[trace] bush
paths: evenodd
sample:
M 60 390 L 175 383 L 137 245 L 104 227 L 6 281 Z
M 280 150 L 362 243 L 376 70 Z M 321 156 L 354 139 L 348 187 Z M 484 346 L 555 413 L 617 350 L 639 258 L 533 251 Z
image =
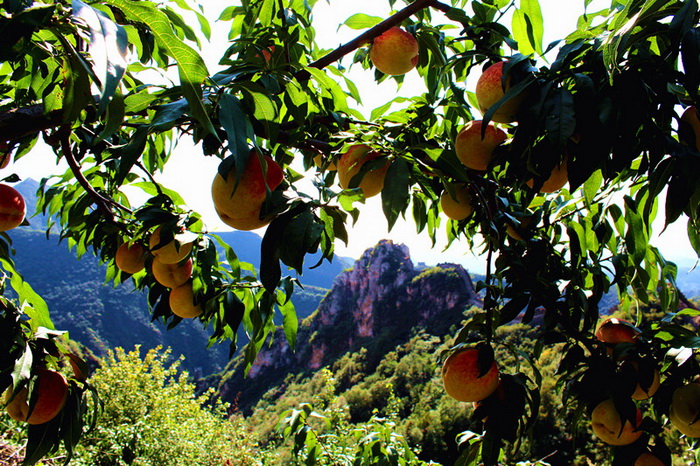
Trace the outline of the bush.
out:
M 178 372 L 180 361 L 170 362 L 170 351 L 149 350 L 142 359 L 138 346 L 128 354 L 121 347 L 109 352 L 101 368 L 96 371 L 91 381 L 101 394 L 102 411 L 95 430 L 85 436 L 79 448 L 73 465 L 160 465 L 229 464 L 244 465 L 255 464 L 253 459 L 260 457 L 251 433 L 246 429 L 241 416 L 227 417 L 227 405 L 215 399 L 211 390 L 200 396 L 195 396 L 195 385 L 189 381 L 187 372 Z

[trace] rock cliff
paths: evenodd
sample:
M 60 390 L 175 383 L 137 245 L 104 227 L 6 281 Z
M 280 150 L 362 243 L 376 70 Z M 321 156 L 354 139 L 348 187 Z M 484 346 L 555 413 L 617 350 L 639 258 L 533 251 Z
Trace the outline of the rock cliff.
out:
M 330 364 L 344 354 L 366 347 L 370 366 L 378 362 L 384 354 L 408 340 L 415 330 L 424 329 L 430 334 L 445 335 L 460 319 L 462 313 L 471 306 L 481 304 L 475 292 L 469 274 L 458 264 L 441 264 L 432 268 L 415 269 L 406 246 L 383 240 L 374 247 L 366 251 L 352 268 L 339 274 L 317 310 L 300 324 L 295 352 L 289 347 L 281 330 L 274 336 L 274 343 L 261 351 L 247 378 L 244 377 L 242 358 L 235 358 L 221 377 L 209 383 L 216 383 L 224 399 L 237 402 L 243 412 L 268 389 L 280 385 L 289 374 L 300 374 L 312 372 Z

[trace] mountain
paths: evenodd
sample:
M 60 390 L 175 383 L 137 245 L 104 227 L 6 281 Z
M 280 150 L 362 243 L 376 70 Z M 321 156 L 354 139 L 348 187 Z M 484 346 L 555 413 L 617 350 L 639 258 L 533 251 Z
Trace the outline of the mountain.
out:
M 129 349 L 138 344 L 145 350 L 158 346 L 172 347 L 174 357 L 185 355 L 183 366 L 197 377 L 220 371 L 228 361 L 228 345 L 216 345 L 208 349 L 208 335 L 199 321 L 184 321 L 169 331 L 161 322 L 151 322 L 145 294 L 134 290 L 129 281 L 116 287 L 105 283 L 105 270 L 96 257 L 86 254 L 79 260 L 66 244 L 58 242 L 58 234 L 46 235 L 46 217 L 40 214 L 33 216 L 38 182 L 28 179 L 14 186 L 23 196 L 28 207 L 29 226 L 22 226 L 9 233 L 15 253 L 14 260 L 17 268 L 27 281 L 47 302 L 54 323 L 58 329 L 67 330 L 71 338 L 84 345 L 97 356 L 105 354 L 106 350 L 119 346 Z M 332 263 L 325 261 L 318 268 L 306 271 L 300 279 L 305 289 L 295 291 L 293 300 L 301 319 L 315 310 L 335 277 L 348 263 L 348 258 L 337 258 Z M 261 238 L 253 233 L 236 231 L 219 234 L 223 240 L 234 247 L 241 260 L 255 264 L 259 264 Z M 314 265 L 319 259 L 312 256 L 306 263 Z
M 281 329 L 274 336 L 274 345 L 263 348 L 245 378 L 243 360 L 240 356 L 231 361 L 222 375 L 212 377 L 204 382 L 208 385 L 217 385 L 224 400 L 235 402 L 244 413 L 267 390 L 280 384 L 288 374 L 309 374 L 345 355 L 366 348 L 368 368 L 377 364 L 385 354 L 411 338 L 416 328 L 428 328 L 433 335 L 446 335 L 454 323 L 459 322 L 464 311 L 471 306 L 481 305 L 469 275 L 459 264 L 443 264 L 419 270 L 414 267 L 406 247 L 384 239 L 373 248 L 367 250 L 351 269 L 343 272 L 336 277 L 332 287 L 315 312 L 300 324 L 295 351 L 289 347 Z

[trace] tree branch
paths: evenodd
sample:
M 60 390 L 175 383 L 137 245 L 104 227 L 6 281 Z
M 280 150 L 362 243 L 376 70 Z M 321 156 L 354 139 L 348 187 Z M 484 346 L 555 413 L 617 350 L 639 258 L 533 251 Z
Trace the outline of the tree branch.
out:
M 44 111 L 44 107 L 41 103 L 26 107 L 18 108 L 9 110 L 0 114 L 0 141 L 12 141 L 21 139 L 27 136 L 37 134 L 44 130 L 57 127 L 62 123 L 63 115 L 63 109 L 54 110 L 45 115 Z
M 115 223 L 114 215 L 110 207 L 111 202 L 96 191 L 85 177 L 82 172 L 78 163 L 73 154 L 70 144 L 70 128 L 66 126 L 60 127 L 60 135 L 59 135 L 62 152 L 73 174 L 78 182 L 92 199 L 96 204 L 98 209 L 106 220 Z

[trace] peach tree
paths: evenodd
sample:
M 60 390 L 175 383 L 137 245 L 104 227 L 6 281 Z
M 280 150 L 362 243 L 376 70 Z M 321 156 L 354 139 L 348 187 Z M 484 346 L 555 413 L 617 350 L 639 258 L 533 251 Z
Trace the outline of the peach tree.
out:
M 251 364 L 274 330 L 277 314 L 292 348 L 299 323 L 290 301 L 308 253 L 320 252 L 323 260 L 332 260 L 336 241 L 348 241 L 349 227 L 362 212 L 367 178 L 378 186 L 389 232 L 400 217 L 411 218 L 418 231 L 434 240 L 446 233 L 452 251 L 478 250 L 486 264 L 486 278 L 477 285 L 484 295 L 483 311 L 461 329 L 454 343 L 482 348 L 479 368 L 492 366 L 495 329 L 516 319 L 538 326 L 540 336 L 534 352 L 511 348 L 532 376 L 502 366 L 502 387 L 482 403 L 485 431 L 461 435 L 462 464 L 496 464 L 500 453 L 530 427 L 539 409 L 537 355 L 545 348 L 556 344 L 563 355 L 558 379 L 564 407 L 574 414 L 572 424 L 586 425 L 594 408 L 611 399 L 619 426 L 631 421 L 639 434 L 630 445 L 614 447 L 615 464 L 626 464 L 645 454 L 670 464 L 662 434 L 669 414 L 689 433 L 697 417 L 697 400 L 676 401 L 675 391 L 699 375 L 693 351 L 700 343 L 696 332 L 681 325 L 699 314 L 675 287 L 676 268 L 652 243 L 652 223 L 661 209 L 663 226 L 684 220 L 692 247 L 700 253 L 698 116 L 694 111 L 700 85 L 700 32 L 697 0 L 615 0 L 600 10 L 585 12 L 567 38 L 545 45 L 542 11 L 537 0 L 417 0 L 408 4 L 389 0 L 393 15 L 381 19 L 357 11 L 342 24 L 358 31 L 356 38 L 331 51 L 317 46 L 312 19 L 315 0 L 246 0 L 221 8 L 217 23 L 227 25 L 230 44 L 215 70 L 207 68 L 201 54 L 212 26 L 193 0 L 5 1 L 2 5 L 0 141 L 6 158 L 41 157 L 37 141 L 47 144 L 68 170 L 42 180 L 37 207 L 50 216 L 49 228 L 79 255 L 95 254 L 107 265 L 107 281 L 128 281 L 146 292 L 153 319 L 171 328 L 185 318 L 197 318 L 210 332 L 212 343 L 227 342 Z M 6 296 L 2 298 L 0 391 L 32 387 L 40 368 L 74 362 L 69 401 L 55 421 L 28 428 L 28 465 L 64 442 L 69 454 L 91 421 L 84 398 L 91 393 L 82 364 L 53 327 L 47 306 L 14 269 L 10 231 L 0 240 Z M 198 145 L 190 163 L 209 157 L 220 158 L 217 208 L 223 220 L 239 215 L 243 206 L 254 206 L 251 226 L 265 225 L 260 265 L 239 262 L 234 245 L 223 244 L 175 191 L 156 181 L 177 142 L 185 138 Z M 601 297 L 615 288 L 624 303 L 647 303 L 656 295 L 667 317 L 650 321 L 640 312 L 631 314 L 637 329 L 630 341 L 606 341 L 595 337 Z M 371 72 L 377 82 L 404 79 L 393 70 L 419 75 L 424 91 L 390 100 L 366 117 L 356 109 L 362 94 L 346 73 L 349 66 Z M 469 151 L 479 148 L 491 122 L 507 135 L 489 151 L 487 167 L 468 168 Z M 459 151 L 455 141 L 468 122 L 480 120 L 480 134 Z M 446 218 L 439 199 L 470 204 L 462 218 Z M 406 58 L 410 66 L 371 52 L 375 39 Z M 474 83 L 487 67 L 499 62 L 500 72 L 480 92 Z M 117 252 L 126 243 L 136 254 L 128 256 L 130 267 L 118 267 Z M 660 385 L 646 401 L 631 398 L 638 386 L 648 395 L 658 372 Z M 134 202 L 133 190 L 143 192 L 145 201 Z M 636 423 L 637 404 L 643 407 L 643 421 Z M 244 328 L 248 341 L 238 341 L 238 328 Z M 16 182 L 9 165 L 4 179 Z M 555 172 L 561 183 L 547 184 Z M 280 171 L 274 184 L 266 175 Z M 164 259 L 168 247 L 177 259 Z

